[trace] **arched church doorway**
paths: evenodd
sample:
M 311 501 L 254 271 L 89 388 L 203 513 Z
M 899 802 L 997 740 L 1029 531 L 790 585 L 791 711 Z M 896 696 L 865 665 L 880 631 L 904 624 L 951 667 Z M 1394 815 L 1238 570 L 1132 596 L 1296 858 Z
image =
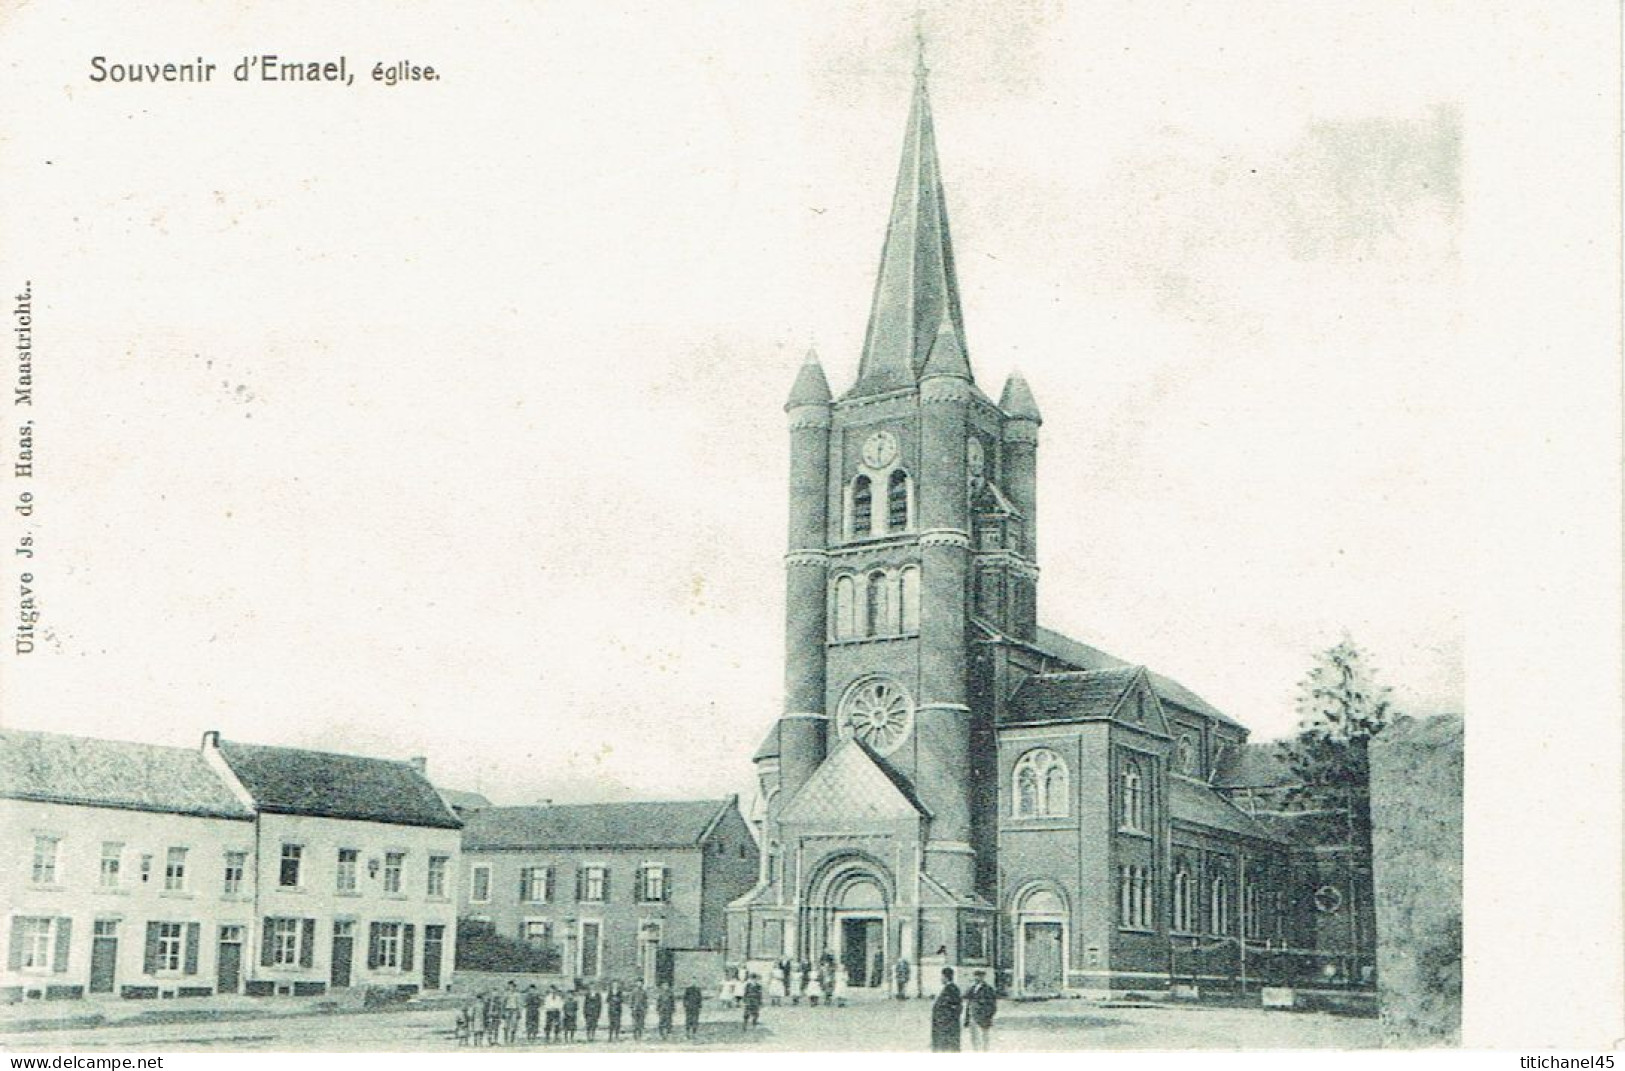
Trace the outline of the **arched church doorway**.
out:
M 1068 914 L 1064 898 L 1058 890 L 1047 886 L 1035 886 L 1026 890 L 1017 898 L 1016 925 L 1016 976 L 1021 994 L 1027 996 L 1058 995 L 1064 987 L 1067 969 L 1068 929 Z
M 893 953 L 889 936 L 892 930 L 890 884 L 881 865 L 865 858 L 849 856 L 833 862 L 815 882 L 812 897 L 816 912 L 824 920 L 823 945 L 847 989 L 884 991 Z

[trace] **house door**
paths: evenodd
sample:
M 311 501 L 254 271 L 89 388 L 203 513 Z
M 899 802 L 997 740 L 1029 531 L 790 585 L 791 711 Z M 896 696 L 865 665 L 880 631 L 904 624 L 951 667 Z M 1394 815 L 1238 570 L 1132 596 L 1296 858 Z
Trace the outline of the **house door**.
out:
M 217 981 L 216 992 L 221 993 L 236 993 L 240 990 L 243 938 L 243 927 L 236 925 L 220 926 L 217 949 Z
M 352 969 L 354 946 L 354 921 L 334 921 L 332 953 L 330 963 L 330 988 L 348 988 L 352 982 Z
M 95 921 L 90 971 L 89 993 L 109 993 L 114 992 L 118 944 L 116 919 Z
M 423 989 L 440 989 L 445 927 L 441 925 L 426 925 L 424 933 L 423 960 Z
M 1063 984 L 1062 925 L 1059 921 L 1049 922 L 1029 921 L 1023 923 L 1022 992 L 1029 995 L 1059 994 Z
M 875 960 L 883 956 L 883 920 L 875 918 L 843 918 L 841 922 L 841 960 L 848 986 L 855 988 L 866 988 L 873 982 L 878 985 L 884 985 L 884 965 L 883 958 L 876 979 Z
M 640 924 L 638 942 L 638 958 L 639 974 L 645 987 L 651 987 L 658 984 L 659 951 L 662 938 L 662 927 L 658 921 L 647 921 Z

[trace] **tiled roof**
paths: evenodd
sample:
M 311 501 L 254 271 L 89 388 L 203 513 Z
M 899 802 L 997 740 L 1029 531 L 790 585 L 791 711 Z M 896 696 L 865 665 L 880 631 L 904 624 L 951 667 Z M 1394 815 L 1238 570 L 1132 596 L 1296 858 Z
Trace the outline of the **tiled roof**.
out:
M 779 726 L 776 721 L 769 729 L 761 744 L 755 754 L 752 761 L 757 762 L 767 759 L 780 757 L 781 753 L 779 734 Z
M 313 816 L 426 827 L 454 829 L 462 827 L 436 788 L 409 762 L 271 746 L 245 744 L 223 740 L 219 742 L 220 753 L 262 812 Z
M 490 800 L 482 794 L 470 791 L 441 788 L 439 792 L 447 804 L 455 810 L 475 810 L 488 808 L 492 805 Z
M 1004 724 L 1027 724 L 1109 717 L 1139 674 L 1138 667 L 1125 667 L 1120 669 L 1081 671 L 1037 675 L 1027 678 L 1010 698 Z
M 1276 756 L 1276 742 L 1248 743 L 1228 750 L 1223 755 L 1212 782 L 1219 788 L 1276 788 L 1296 783 L 1297 779 L 1290 769 Z
M 1131 664 L 1112 655 L 1048 629 L 1040 627 L 1036 631 L 1035 639 L 1029 646 L 1048 656 L 1069 663 L 1082 670 L 1122 668 Z M 1160 700 L 1239 728 L 1246 728 L 1178 682 L 1148 669 L 1148 675 Z
M 930 814 L 906 779 L 868 747 L 853 739 L 841 740 L 778 814 L 782 823 L 856 822 L 919 818 Z
M 720 800 L 641 802 L 509 807 L 495 807 L 470 814 L 465 822 L 463 842 L 465 850 L 509 850 L 543 848 L 696 848 L 729 808 L 737 808 L 737 797 Z
M 1175 776 L 1168 779 L 1170 787 L 1170 815 L 1173 820 L 1234 834 L 1269 840 L 1281 839 L 1266 827 L 1241 811 L 1211 789 L 1199 783 Z
M 179 814 L 246 819 L 254 816 L 198 750 L 78 737 L 52 733 L 0 730 L 0 797 Z

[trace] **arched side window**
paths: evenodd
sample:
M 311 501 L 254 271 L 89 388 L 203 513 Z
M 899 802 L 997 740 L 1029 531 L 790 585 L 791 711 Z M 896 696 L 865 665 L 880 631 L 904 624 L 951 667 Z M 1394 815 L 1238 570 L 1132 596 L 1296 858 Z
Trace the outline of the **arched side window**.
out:
M 1046 748 L 1036 748 L 1022 755 L 1014 767 L 1012 788 L 1013 816 L 1018 818 L 1063 817 L 1068 814 L 1069 778 L 1066 764 L 1056 752 Z
M 1195 895 L 1194 881 L 1188 863 L 1182 860 L 1177 865 L 1173 880 L 1172 929 L 1185 932 L 1194 932 L 1196 924 Z
M 1228 878 L 1223 874 L 1217 874 L 1212 879 L 1210 903 L 1210 932 L 1214 934 L 1228 934 L 1230 929 L 1230 894 Z
M 895 608 L 890 578 L 884 572 L 876 571 L 870 575 L 867 582 L 865 606 L 866 620 L 865 634 L 869 636 L 881 636 L 895 633 Z
M 833 612 L 833 634 L 835 639 L 842 640 L 856 638 L 858 634 L 858 605 L 856 580 L 851 575 L 842 575 L 837 578 L 834 585 Z
M 1121 814 L 1120 823 L 1122 829 L 1144 832 L 1145 828 L 1145 788 L 1140 763 L 1134 759 L 1124 760 L 1121 770 L 1120 781 Z
M 904 634 L 918 633 L 920 626 L 920 570 L 918 566 L 910 565 L 902 569 L 900 575 L 901 601 L 901 629 Z
M 871 479 L 866 475 L 859 475 L 854 481 L 852 489 L 852 509 L 850 530 L 852 538 L 868 538 L 873 532 L 873 489 Z
M 910 478 L 901 468 L 892 471 L 888 479 L 887 498 L 887 511 L 888 531 L 893 532 L 903 531 L 910 527 Z

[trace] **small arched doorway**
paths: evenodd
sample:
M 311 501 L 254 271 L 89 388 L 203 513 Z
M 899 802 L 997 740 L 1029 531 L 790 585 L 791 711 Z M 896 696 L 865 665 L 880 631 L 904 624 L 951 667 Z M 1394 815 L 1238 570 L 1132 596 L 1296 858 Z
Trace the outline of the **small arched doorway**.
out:
M 1046 885 L 1028 887 L 1017 899 L 1016 924 L 1016 980 L 1021 994 L 1027 996 L 1057 995 L 1064 989 L 1068 964 L 1068 914 L 1065 899 L 1059 890 Z

